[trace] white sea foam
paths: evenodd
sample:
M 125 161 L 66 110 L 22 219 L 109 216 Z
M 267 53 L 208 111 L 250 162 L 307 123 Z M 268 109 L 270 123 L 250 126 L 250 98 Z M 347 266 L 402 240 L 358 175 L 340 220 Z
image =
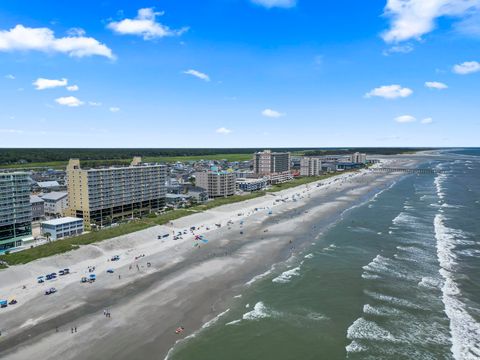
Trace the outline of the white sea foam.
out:
M 202 329 L 208 328 L 209 327 L 215 324 L 219 319 L 230 311 L 230 309 L 227 309 L 227 310 L 219 314 L 215 317 L 209 321 L 205 323 L 202 327 Z
M 461 291 L 455 280 L 454 271 L 455 273 L 455 236 L 457 232 L 447 227 L 444 222 L 446 218 L 441 214 L 437 214 L 434 221 L 435 232 L 437 241 L 437 255 L 441 267 L 440 273 L 444 279 L 444 284 L 442 288 L 442 299 L 445 306 L 445 311 L 450 321 L 450 328 L 452 345 L 451 350 L 456 360 L 471 360 L 480 358 L 480 324 L 469 314 L 467 305 L 461 301 Z
M 346 346 L 346 349 L 347 353 L 355 353 L 364 352 L 368 350 L 369 349 L 365 346 L 358 343 L 357 341 L 353 340 L 350 344 Z
M 263 302 L 257 302 L 254 307 L 252 311 L 243 314 L 242 319 L 245 320 L 257 320 L 271 317 L 274 313 L 274 312 L 268 309 Z
M 303 258 L 307 259 L 311 259 L 315 256 L 311 253 L 308 254 Z
M 431 277 L 422 277 L 421 281 L 418 283 L 418 287 L 419 286 L 432 289 L 441 289 L 441 288 L 443 285 L 443 283 L 441 279 L 439 279 Z
M 270 269 L 263 273 L 255 276 L 250 280 L 244 285 L 249 286 L 251 285 L 257 281 L 262 279 L 266 277 L 272 273 L 274 269 L 274 267 L 273 265 Z
M 284 272 L 280 275 L 272 280 L 272 282 L 279 283 L 286 283 L 290 282 L 293 277 L 301 275 L 300 274 L 300 267 L 296 267 L 296 268 L 291 269 Z
M 395 225 L 409 224 L 414 223 L 416 219 L 413 217 L 404 212 L 402 212 L 398 215 L 392 221 L 392 223 Z
M 239 324 L 241 321 L 241 319 L 237 319 L 239 320 L 236 320 L 229 322 L 225 324 L 227 326 Z
M 367 320 L 362 317 L 360 317 L 348 328 L 347 333 L 347 337 L 349 340 L 362 339 L 377 341 L 390 342 L 395 342 L 397 341 L 391 333 L 387 330 L 381 327 L 376 323 L 372 321 Z
M 362 273 L 361 277 L 364 279 L 369 280 L 377 280 L 382 278 L 378 275 L 366 273 Z
M 363 312 L 366 314 L 372 315 L 383 316 L 396 316 L 404 313 L 399 309 L 387 306 L 373 306 L 369 304 L 365 304 L 363 308 Z
M 408 300 L 392 296 L 390 296 L 371 291 L 367 290 L 364 290 L 365 294 L 366 294 L 374 299 L 393 305 L 412 309 L 416 309 L 418 310 L 423 309 L 422 307 Z

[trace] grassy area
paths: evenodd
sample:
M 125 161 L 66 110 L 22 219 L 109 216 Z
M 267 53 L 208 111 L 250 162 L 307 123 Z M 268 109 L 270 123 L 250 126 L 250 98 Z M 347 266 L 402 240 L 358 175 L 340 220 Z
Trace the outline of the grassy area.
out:
M 231 196 L 224 198 L 218 198 L 205 204 L 196 206 L 190 209 L 201 211 L 206 210 L 220 206 L 224 205 L 231 204 L 256 198 L 265 195 L 265 192 L 255 192 L 245 195 L 237 195 Z
M 142 161 L 149 162 L 171 163 L 179 161 L 181 162 L 205 160 L 216 160 L 239 161 L 244 161 L 252 159 L 252 154 L 217 154 L 215 155 L 178 156 L 154 157 L 144 157 Z M 24 164 L 20 164 L 0 165 L 0 168 L 9 169 L 22 169 L 45 168 L 65 169 L 69 161 L 52 161 L 50 162 L 35 162 Z M 128 165 L 133 159 L 113 159 L 111 160 L 81 160 L 81 165 L 84 167 L 106 166 L 117 165 Z
M 331 174 L 330 174 L 319 176 L 303 177 L 297 178 L 292 181 L 275 185 L 273 185 L 269 190 L 268 188 L 267 192 L 276 192 L 302 185 L 304 185 L 321 180 L 327 179 L 327 178 L 338 175 L 338 173 L 333 173 Z

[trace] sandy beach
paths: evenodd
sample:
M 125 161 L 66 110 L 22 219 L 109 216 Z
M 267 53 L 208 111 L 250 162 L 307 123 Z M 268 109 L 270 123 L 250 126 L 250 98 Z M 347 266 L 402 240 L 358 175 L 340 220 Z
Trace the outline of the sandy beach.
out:
M 194 334 L 229 308 L 229 304 L 250 285 L 255 277 L 270 270 L 274 264 L 286 261 L 293 256 L 300 254 L 347 210 L 367 200 L 396 180 L 400 174 L 376 173 L 363 170 L 356 173 L 347 173 L 315 183 L 301 186 L 240 203 L 220 207 L 179 219 L 165 226 L 158 226 L 88 246 L 60 255 L 9 268 L 0 272 L 0 294 L 2 298 L 16 298 L 19 304 L 0 310 L 0 358 L 5 359 L 41 358 L 46 359 L 163 359 L 176 342 Z M 71 274 L 40 284 L 36 280 L 38 276 L 57 271 L 69 267 Z M 383 160 L 385 166 L 414 166 L 419 160 L 399 157 Z M 96 281 L 92 283 L 80 283 L 81 277 L 89 275 L 88 267 L 95 267 Z M 47 297 L 44 293 L 49 287 L 55 287 L 57 292 Z M 186 329 L 182 334 L 175 334 L 175 328 L 182 326 Z M 173 240 L 173 235 L 180 232 L 182 239 Z M 158 239 L 158 235 L 168 234 L 168 238 Z M 119 261 L 109 261 L 115 255 L 119 256 Z M 110 313 L 110 318 L 104 315 L 105 310 Z M 106 273 L 111 268 L 115 273 Z

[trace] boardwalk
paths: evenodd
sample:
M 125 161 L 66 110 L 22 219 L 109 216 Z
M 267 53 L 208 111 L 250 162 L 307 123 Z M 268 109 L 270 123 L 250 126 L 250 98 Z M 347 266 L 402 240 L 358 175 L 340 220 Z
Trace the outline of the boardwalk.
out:
M 369 170 L 373 172 L 394 173 L 418 174 L 437 174 L 446 172 L 444 170 L 440 170 L 429 168 L 376 168 L 370 168 Z

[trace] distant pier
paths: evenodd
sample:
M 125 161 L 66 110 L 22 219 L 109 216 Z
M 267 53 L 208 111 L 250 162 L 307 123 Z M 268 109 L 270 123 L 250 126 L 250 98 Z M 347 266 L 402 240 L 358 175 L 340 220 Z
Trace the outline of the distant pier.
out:
M 385 168 L 381 167 L 383 168 L 370 168 L 369 170 L 373 172 L 390 173 L 396 173 L 415 174 L 438 174 L 445 173 L 445 170 L 440 170 L 429 168 Z

